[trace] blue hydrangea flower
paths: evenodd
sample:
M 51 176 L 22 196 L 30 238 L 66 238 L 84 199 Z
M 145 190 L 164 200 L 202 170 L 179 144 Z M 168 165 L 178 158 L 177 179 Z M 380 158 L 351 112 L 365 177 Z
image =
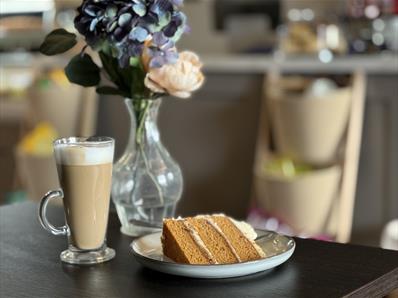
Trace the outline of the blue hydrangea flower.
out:
M 102 45 L 112 48 L 112 52 L 119 60 L 120 67 L 125 67 L 129 65 L 130 57 L 139 57 L 142 53 L 146 40 L 153 39 L 149 52 L 152 59 L 151 63 L 152 67 L 160 67 L 166 63 L 174 63 L 178 57 L 175 48 L 175 44 L 180 38 L 182 34 L 188 30 L 186 22 L 186 17 L 183 13 L 179 11 L 179 6 L 183 4 L 183 0 L 84 0 L 82 4 L 78 9 L 78 14 L 75 20 L 75 26 L 80 33 L 85 36 L 87 44 L 96 49 L 101 49 Z

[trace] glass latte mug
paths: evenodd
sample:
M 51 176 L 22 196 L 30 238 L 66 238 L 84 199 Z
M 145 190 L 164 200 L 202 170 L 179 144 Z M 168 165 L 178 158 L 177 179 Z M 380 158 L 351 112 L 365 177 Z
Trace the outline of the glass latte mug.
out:
M 53 144 L 55 157 L 60 184 L 62 189 L 50 191 L 42 198 L 39 209 L 39 220 L 44 229 L 55 235 L 66 235 L 68 239 L 68 249 L 62 252 L 60 257 L 63 262 L 74 264 L 92 264 L 104 262 L 114 258 L 115 254 L 114 250 L 106 246 L 106 232 L 108 220 L 114 149 L 114 139 L 107 137 L 94 137 L 86 138 L 70 137 L 56 140 Z M 56 228 L 47 220 L 46 213 L 47 204 L 52 199 L 63 199 L 66 225 L 60 228 Z

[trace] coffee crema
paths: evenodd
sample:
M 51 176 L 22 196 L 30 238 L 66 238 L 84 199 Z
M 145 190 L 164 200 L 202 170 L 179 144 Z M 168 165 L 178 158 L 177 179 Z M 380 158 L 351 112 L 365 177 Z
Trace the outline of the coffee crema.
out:
M 60 183 L 64 193 L 64 204 L 66 221 L 70 230 L 70 242 L 77 248 L 83 250 L 90 250 L 100 248 L 104 243 L 108 219 L 112 171 L 113 153 L 113 147 L 106 146 L 102 147 L 93 147 L 77 145 L 68 145 L 60 144 L 55 147 L 55 155 L 58 171 Z

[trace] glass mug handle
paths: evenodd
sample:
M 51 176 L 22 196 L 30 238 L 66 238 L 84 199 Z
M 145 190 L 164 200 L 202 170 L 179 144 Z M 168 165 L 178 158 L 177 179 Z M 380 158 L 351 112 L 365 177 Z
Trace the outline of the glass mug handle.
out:
M 64 195 L 62 190 L 60 189 L 58 190 L 52 190 L 45 194 L 40 203 L 39 210 L 39 219 L 42 226 L 45 229 L 51 233 L 55 235 L 67 235 L 68 233 L 68 228 L 66 225 L 59 228 L 53 226 L 48 220 L 46 216 L 46 212 L 48 203 L 51 199 L 58 198 L 62 199 Z

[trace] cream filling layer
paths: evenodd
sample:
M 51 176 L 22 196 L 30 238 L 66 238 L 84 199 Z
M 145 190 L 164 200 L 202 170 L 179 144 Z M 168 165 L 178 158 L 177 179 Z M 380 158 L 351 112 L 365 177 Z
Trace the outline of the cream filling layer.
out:
M 219 226 L 217 224 L 210 216 L 205 216 L 204 218 L 217 232 L 226 242 L 231 251 L 237 260 L 238 262 L 242 262 L 241 258 L 240 257 L 237 253 L 235 249 L 230 241 L 226 236 Z
M 257 234 L 254 229 L 251 225 L 243 221 L 238 221 L 230 217 L 229 217 L 222 213 L 218 214 L 214 214 L 213 216 L 219 216 L 227 218 L 232 222 L 235 226 L 249 241 L 255 250 L 256 250 L 260 257 L 264 258 L 266 255 L 264 251 L 255 242 L 256 237 L 257 239 Z
M 229 217 L 224 214 L 215 214 L 212 216 L 222 216 L 228 218 L 234 225 L 249 241 L 253 247 L 262 258 L 266 257 L 265 253 L 254 241 L 257 235 L 253 228 L 248 224 L 244 222 L 240 222 L 233 219 Z M 191 224 L 184 218 L 179 217 L 175 220 L 182 221 L 186 229 L 190 234 L 192 238 L 199 248 L 212 264 L 219 264 L 215 258 L 206 246 L 199 234 Z M 242 262 L 241 258 L 240 258 L 232 244 L 226 236 L 222 230 L 217 224 L 211 217 L 210 215 L 198 215 L 197 218 L 202 218 L 206 220 L 223 238 L 226 242 L 231 251 L 238 261 L 238 262 Z
M 254 230 L 248 223 L 240 221 L 237 221 L 231 218 L 229 218 L 230 220 L 237 228 L 249 241 L 252 245 L 253 247 L 262 258 L 266 257 L 266 255 L 263 249 L 256 244 L 254 240 L 257 238 L 257 234 Z
M 182 222 L 187 231 L 189 232 L 192 238 L 199 248 L 206 256 L 212 264 L 218 264 L 211 252 L 210 252 L 206 246 L 198 233 L 195 229 L 187 220 L 183 219 Z

